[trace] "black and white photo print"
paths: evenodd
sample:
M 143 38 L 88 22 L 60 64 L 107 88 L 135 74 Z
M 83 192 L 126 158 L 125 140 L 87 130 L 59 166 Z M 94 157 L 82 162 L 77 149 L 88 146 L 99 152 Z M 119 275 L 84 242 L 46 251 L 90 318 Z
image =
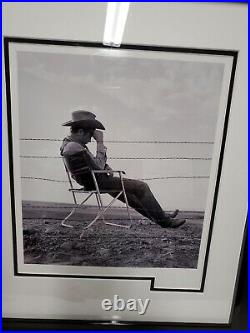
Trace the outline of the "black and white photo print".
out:
M 232 85 L 232 72 L 236 62 L 234 52 L 178 49 L 130 45 L 115 49 L 91 43 L 78 44 L 63 42 L 41 43 L 37 40 L 23 41 L 9 44 L 7 71 L 9 102 L 8 112 L 10 143 L 12 148 L 13 194 L 15 203 L 14 242 L 18 271 L 22 273 L 78 275 L 129 275 L 131 271 L 144 276 L 154 276 L 152 269 L 169 271 L 169 287 L 182 288 L 181 280 L 191 288 L 199 285 L 204 276 L 206 263 L 209 253 L 209 240 L 212 236 L 214 215 L 229 111 L 228 102 Z

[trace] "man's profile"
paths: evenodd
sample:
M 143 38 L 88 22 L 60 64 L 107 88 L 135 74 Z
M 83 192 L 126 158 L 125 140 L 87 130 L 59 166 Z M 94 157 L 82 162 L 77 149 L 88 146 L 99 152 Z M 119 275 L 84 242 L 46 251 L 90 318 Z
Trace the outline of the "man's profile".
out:
M 98 121 L 93 113 L 87 111 L 79 110 L 72 112 L 72 119 L 62 125 L 70 127 L 70 135 L 64 139 L 60 150 L 61 154 L 65 159 L 72 177 L 75 181 L 87 190 L 94 190 L 95 186 L 93 180 L 90 170 L 109 170 L 110 172 L 106 174 L 97 174 L 96 176 L 99 187 L 101 191 L 114 191 L 111 195 L 115 197 L 121 189 L 121 179 L 112 175 L 112 170 L 107 163 L 107 149 L 104 144 L 103 133 L 101 130 L 105 130 L 104 126 Z M 123 178 L 126 193 L 129 206 L 147 218 L 164 228 L 175 228 L 179 227 L 185 223 L 185 219 L 174 219 L 178 213 L 178 209 L 172 214 L 165 213 L 151 191 L 148 185 L 142 181 L 133 179 Z M 91 153 L 87 146 L 93 136 L 97 143 L 96 157 Z M 118 199 L 123 202 L 125 201 L 124 196 L 120 195 Z

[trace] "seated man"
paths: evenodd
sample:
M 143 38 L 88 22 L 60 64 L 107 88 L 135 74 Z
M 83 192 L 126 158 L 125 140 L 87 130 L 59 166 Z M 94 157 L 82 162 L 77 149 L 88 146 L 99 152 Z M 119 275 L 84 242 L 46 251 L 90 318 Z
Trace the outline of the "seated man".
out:
M 71 134 L 64 139 L 61 148 L 61 154 L 65 159 L 67 165 L 73 179 L 87 190 L 91 190 L 95 189 L 94 183 L 90 170 L 111 170 L 106 174 L 96 174 L 97 181 L 101 191 L 118 190 L 109 194 L 115 197 L 121 189 L 121 182 L 119 177 L 113 177 L 112 170 L 106 163 L 107 159 L 106 153 L 107 149 L 104 145 L 103 140 L 103 132 L 97 129 L 105 130 L 104 126 L 95 119 L 95 115 L 90 112 L 80 110 L 72 113 L 72 120 L 63 124 L 63 126 L 71 126 Z M 186 220 L 174 219 L 178 213 L 178 209 L 171 215 L 164 212 L 151 191 L 148 185 L 142 181 L 125 178 L 123 180 L 129 206 L 133 208 L 142 215 L 164 228 L 176 228 L 185 223 Z M 91 136 L 97 141 L 97 151 L 95 156 L 91 153 L 86 145 L 91 141 Z M 123 202 L 125 202 L 124 196 L 120 195 L 118 199 Z

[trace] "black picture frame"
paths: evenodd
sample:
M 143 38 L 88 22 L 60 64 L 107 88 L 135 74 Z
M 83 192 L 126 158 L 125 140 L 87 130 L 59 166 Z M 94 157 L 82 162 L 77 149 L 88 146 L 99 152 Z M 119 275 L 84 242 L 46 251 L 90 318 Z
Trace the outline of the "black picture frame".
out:
M 45 274 L 36 274 L 22 273 L 18 271 L 17 254 L 17 250 L 16 220 L 15 213 L 16 209 L 15 204 L 15 188 L 14 183 L 13 160 L 12 123 L 11 109 L 12 109 L 10 78 L 9 47 L 11 43 L 22 43 L 29 44 L 67 46 L 109 48 L 100 43 L 76 41 L 67 41 L 48 39 L 41 39 L 10 37 L 4 37 L 4 50 L 5 70 L 6 88 L 8 139 L 8 148 L 10 160 L 9 165 L 11 202 L 12 216 L 13 250 L 14 275 L 18 277 L 41 277 L 68 278 L 72 279 L 76 278 L 97 279 L 134 280 L 139 280 L 150 281 L 150 291 L 182 292 L 203 293 L 206 280 L 207 266 L 212 235 L 214 218 L 216 210 L 217 200 L 220 183 L 220 179 L 223 165 L 223 161 L 232 97 L 238 56 L 238 52 L 233 50 L 219 50 L 173 47 L 169 47 L 146 45 L 134 45 L 130 44 L 122 45 L 120 49 L 166 52 L 173 52 L 212 55 L 223 55 L 233 57 L 233 64 L 227 101 L 227 105 L 222 138 L 216 183 L 215 188 L 211 218 L 204 264 L 201 287 L 197 290 L 191 289 L 177 289 L 159 288 L 155 287 L 155 277 L 150 276 L 148 277 L 104 276 L 77 275 Z M 16 318 L 10 319 L 4 317 L 3 324 L 6 329 L 21 327 L 25 326 L 26 328 L 31 327 L 44 327 L 44 321 L 39 319 L 34 321 L 33 320 Z M 186 323 L 182 323 L 180 327 L 192 327 L 196 328 L 207 327 L 216 327 L 223 328 L 231 326 L 229 325 L 220 324 L 212 325 L 190 325 Z M 67 323 L 72 324 L 72 329 L 83 324 L 90 329 L 90 321 L 67 321 Z M 57 327 L 61 328 L 65 321 L 58 321 L 54 320 L 49 322 L 47 328 Z M 237 292 L 237 285 L 240 274 L 240 268 L 238 268 L 238 273 L 234 293 L 234 304 Z M 234 306 L 232 303 L 230 321 L 232 322 Z M 242 244 L 240 260 L 243 261 L 243 246 Z M 247 230 L 247 222 L 244 233 L 244 239 L 246 238 Z M 179 327 L 177 323 L 168 327 Z M 112 329 L 113 325 L 106 327 Z M 101 328 L 98 323 L 96 328 Z M 165 327 L 169 323 L 164 323 Z

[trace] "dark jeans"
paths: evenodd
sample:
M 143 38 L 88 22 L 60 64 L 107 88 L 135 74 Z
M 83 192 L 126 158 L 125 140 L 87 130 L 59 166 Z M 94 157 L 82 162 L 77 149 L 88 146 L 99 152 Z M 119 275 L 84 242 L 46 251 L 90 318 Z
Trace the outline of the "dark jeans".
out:
M 147 218 L 161 225 L 167 218 L 167 216 L 155 198 L 149 187 L 145 182 L 133 179 L 123 178 L 123 180 L 129 206 Z M 122 188 L 121 182 L 119 177 L 115 177 L 103 175 L 98 175 L 97 180 L 99 187 L 101 191 L 117 190 L 117 192 L 108 193 L 114 197 L 118 195 Z M 87 183 L 85 178 L 85 187 L 89 189 L 94 189 L 93 183 Z M 126 202 L 123 194 L 118 197 L 119 201 Z

